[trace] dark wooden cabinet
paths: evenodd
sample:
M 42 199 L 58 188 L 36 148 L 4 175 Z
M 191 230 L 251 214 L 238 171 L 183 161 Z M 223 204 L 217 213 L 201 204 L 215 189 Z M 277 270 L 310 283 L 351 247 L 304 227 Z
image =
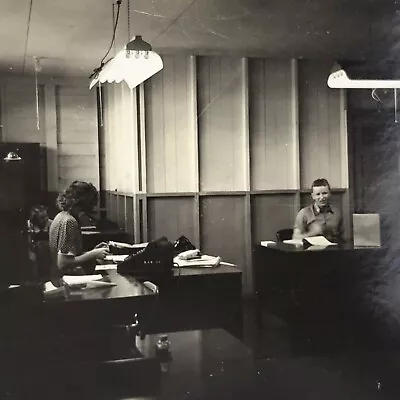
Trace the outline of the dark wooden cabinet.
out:
M 0 247 L 1 279 L 3 284 L 21 282 L 31 278 L 32 273 L 28 258 L 27 220 L 30 209 L 34 204 L 41 203 L 42 198 L 41 155 L 40 143 L 0 143 Z M 4 158 L 10 151 L 17 152 L 22 159 L 18 161 L 5 161 Z

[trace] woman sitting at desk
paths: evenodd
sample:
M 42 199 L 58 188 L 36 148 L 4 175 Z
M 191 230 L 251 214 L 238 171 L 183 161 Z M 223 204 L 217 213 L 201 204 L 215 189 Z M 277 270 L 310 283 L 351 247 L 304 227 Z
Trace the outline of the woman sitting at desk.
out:
M 337 208 L 330 205 L 331 191 L 329 182 L 326 179 L 322 178 L 314 181 L 311 187 L 311 196 L 313 200 L 313 204 L 300 210 L 296 218 L 294 226 L 293 239 L 301 239 L 314 236 L 324 236 L 329 240 L 333 242 L 339 243 L 343 241 L 343 223 L 341 213 Z
M 79 181 L 74 181 L 57 197 L 57 205 L 60 211 L 56 216 L 50 227 L 49 241 L 52 258 L 52 283 L 59 286 L 61 277 L 65 274 L 72 274 L 83 273 L 82 266 L 104 259 L 107 254 L 109 254 L 108 249 L 104 244 L 100 244 L 93 249 L 84 253 L 82 250 L 82 241 L 81 228 L 78 217 L 81 212 L 86 212 L 90 213 L 97 203 L 98 195 L 96 188 L 90 183 Z
M 49 280 L 50 270 L 49 239 L 49 231 L 52 220 L 48 218 L 47 208 L 42 205 L 32 206 L 29 220 L 27 221 L 27 225 L 29 249 L 29 258 L 33 263 L 35 270 L 35 278 L 46 280 Z

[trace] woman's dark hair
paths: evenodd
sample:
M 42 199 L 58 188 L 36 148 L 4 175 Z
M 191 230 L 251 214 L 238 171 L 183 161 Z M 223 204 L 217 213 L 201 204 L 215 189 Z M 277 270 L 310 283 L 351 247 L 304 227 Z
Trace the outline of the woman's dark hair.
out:
M 36 205 L 32 207 L 30 211 L 29 221 L 30 221 L 32 225 L 36 226 L 40 225 L 38 223 L 38 218 L 40 214 L 47 213 L 47 207 L 43 205 Z
M 70 211 L 74 210 L 79 211 L 91 211 L 97 203 L 98 198 L 98 194 L 97 190 L 94 185 L 88 182 L 80 181 L 74 181 L 62 192 L 58 196 L 56 202 L 57 207 L 62 211 Z

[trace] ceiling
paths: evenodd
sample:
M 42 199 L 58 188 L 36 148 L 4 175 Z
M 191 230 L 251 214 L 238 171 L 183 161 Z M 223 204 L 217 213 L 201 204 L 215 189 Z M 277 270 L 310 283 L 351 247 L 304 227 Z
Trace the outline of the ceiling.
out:
M 129 23 L 131 36 L 142 34 L 144 39 L 152 44 L 154 50 L 164 54 L 178 53 L 244 55 L 252 56 L 345 59 L 359 60 L 368 56 L 378 49 L 389 49 L 396 16 L 396 0 L 129 0 L 123 0 L 114 49 L 119 50 L 128 42 L 128 4 L 130 9 Z M 88 76 L 106 53 L 112 38 L 113 0 L 0 0 L 0 71 L 16 74 L 31 74 L 34 70 L 33 57 L 40 57 L 41 73 L 55 75 L 75 75 Z M 112 48 L 110 56 L 115 54 Z

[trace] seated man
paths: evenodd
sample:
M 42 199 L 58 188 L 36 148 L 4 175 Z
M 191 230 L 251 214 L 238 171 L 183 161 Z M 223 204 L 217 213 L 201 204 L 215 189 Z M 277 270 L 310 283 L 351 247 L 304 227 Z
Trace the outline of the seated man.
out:
M 311 187 L 311 196 L 313 200 L 313 204 L 300 210 L 296 218 L 294 226 L 293 239 L 301 239 L 313 236 L 324 236 L 329 240 L 333 242 L 343 242 L 343 223 L 340 211 L 336 208 L 331 206 L 329 201 L 331 196 L 330 185 L 326 179 L 321 178 L 314 181 Z

